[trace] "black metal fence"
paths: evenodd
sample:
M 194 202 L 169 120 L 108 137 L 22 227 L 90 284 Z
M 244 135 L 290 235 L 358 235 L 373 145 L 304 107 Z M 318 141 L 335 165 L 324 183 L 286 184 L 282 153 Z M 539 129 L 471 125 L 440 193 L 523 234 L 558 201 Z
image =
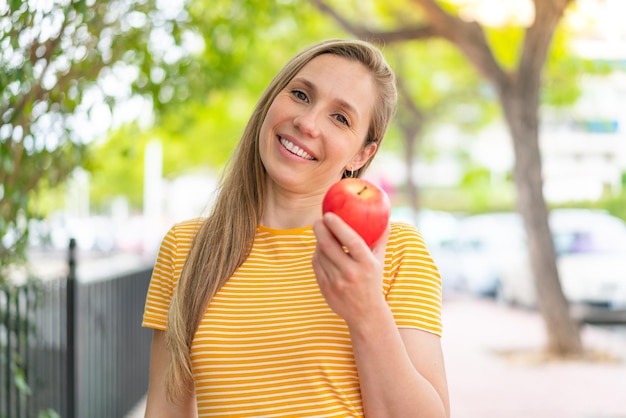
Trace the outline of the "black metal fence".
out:
M 68 278 L 14 286 L 0 286 L 0 418 L 62 417 L 67 418 L 123 418 L 145 394 L 147 390 L 151 331 L 141 328 L 141 319 L 151 271 L 147 268 L 97 281 L 82 282 L 73 278 L 74 268 L 71 261 Z

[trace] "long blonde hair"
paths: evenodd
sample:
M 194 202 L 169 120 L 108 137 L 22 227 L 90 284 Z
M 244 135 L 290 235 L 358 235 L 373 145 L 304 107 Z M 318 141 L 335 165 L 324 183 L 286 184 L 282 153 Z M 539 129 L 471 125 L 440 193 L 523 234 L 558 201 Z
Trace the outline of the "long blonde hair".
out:
M 224 173 L 215 203 L 210 214 L 200 226 L 185 264 L 170 306 L 168 322 L 167 339 L 171 357 L 166 383 L 168 398 L 175 400 L 187 395 L 183 390 L 193 386 L 190 353 L 192 341 L 210 300 L 247 257 L 262 215 L 265 196 L 265 171 L 259 155 L 259 132 L 267 112 L 275 97 L 308 62 L 322 54 L 333 54 L 351 60 L 360 62 L 369 69 L 378 88 L 378 97 L 365 142 L 380 143 L 394 114 L 397 98 L 394 74 L 378 48 L 366 42 L 357 40 L 328 40 L 316 44 L 304 50 L 289 61 L 271 82 L 260 98 L 246 127 L 231 160 Z M 371 161 L 352 174 L 359 177 Z

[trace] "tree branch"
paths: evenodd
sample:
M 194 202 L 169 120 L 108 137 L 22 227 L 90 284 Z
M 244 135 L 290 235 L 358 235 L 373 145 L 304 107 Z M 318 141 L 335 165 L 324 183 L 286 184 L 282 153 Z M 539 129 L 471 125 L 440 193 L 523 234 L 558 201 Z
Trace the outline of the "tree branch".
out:
M 394 31 L 384 32 L 371 30 L 363 26 L 355 25 L 348 21 L 340 14 L 322 0 L 312 0 L 313 4 L 323 13 L 331 17 L 346 31 L 361 39 L 367 40 L 379 44 L 384 44 L 401 41 L 425 39 L 440 37 L 456 45 L 459 49 L 482 75 L 499 89 L 503 89 L 509 83 L 511 78 L 501 67 L 496 60 L 488 44 L 482 27 L 477 22 L 467 22 L 447 13 L 433 0 L 413 0 L 424 12 L 430 24 L 412 27 L 407 27 Z
M 68 15 L 71 5 L 68 5 L 64 14 L 64 19 L 59 30 L 58 35 L 54 38 L 47 41 L 43 44 L 46 48 L 43 58 L 46 62 L 45 67 L 43 68 L 39 77 L 29 91 L 22 96 L 20 101 L 15 106 L 9 123 L 13 123 L 17 117 L 23 110 L 27 103 L 33 101 L 38 97 L 44 89 L 42 83 L 50 65 L 55 51 L 59 46 L 68 24 Z M 36 61 L 30 62 L 34 68 L 37 58 L 32 54 L 28 54 L 28 58 Z M 0 110 L 0 115 L 3 115 L 8 109 L 4 109 Z M 9 136 L 7 143 L 11 146 L 12 138 Z M 36 39 L 34 42 L 39 43 Z
M 482 75 L 496 86 L 500 88 L 508 84 L 510 80 L 510 76 L 505 72 L 496 60 L 490 47 L 487 41 L 482 27 L 476 22 L 467 22 L 446 12 L 433 0 L 413 0 L 414 3 L 421 7 L 428 20 L 440 36 L 457 46 L 459 49 Z
M 534 0 L 535 14 L 535 19 L 532 25 L 527 29 L 523 44 L 519 63 L 518 74 L 518 81 L 523 84 L 518 87 L 523 91 L 531 91 L 538 90 L 541 82 L 542 69 L 545 63 L 555 30 L 560 21 L 564 11 L 572 0 Z
M 407 115 L 406 119 L 400 115 L 398 119 L 400 124 L 407 135 L 415 136 L 419 130 L 425 119 L 424 113 L 422 110 L 412 98 L 410 89 L 406 84 L 403 77 L 399 76 L 397 78 L 397 85 L 400 101 L 402 105 L 401 109 L 405 110 Z
M 312 0 L 312 3 L 323 13 L 329 16 L 338 23 L 341 28 L 347 32 L 360 39 L 366 40 L 379 45 L 383 45 L 403 41 L 425 39 L 434 38 L 439 36 L 433 27 L 428 25 L 413 27 L 404 27 L 391 31 L 377 31 L 361 26 L 354 25 L 322 0 Z

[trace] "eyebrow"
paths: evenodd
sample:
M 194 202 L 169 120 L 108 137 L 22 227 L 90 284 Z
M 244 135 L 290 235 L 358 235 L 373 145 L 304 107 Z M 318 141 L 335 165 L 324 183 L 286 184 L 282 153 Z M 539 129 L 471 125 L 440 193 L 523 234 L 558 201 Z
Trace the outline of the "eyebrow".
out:
M 358 119 L 359 115 L 358 111 L 351 103 L 339 98 L 335 100 L 341 107 L 345 109 L 350 113 L 354 114 Z M 315 93 L 317 90 L 316 86 L 309 80 L 304 78 L 294 77 L 291 81 L 299 82 L 303 84 Z

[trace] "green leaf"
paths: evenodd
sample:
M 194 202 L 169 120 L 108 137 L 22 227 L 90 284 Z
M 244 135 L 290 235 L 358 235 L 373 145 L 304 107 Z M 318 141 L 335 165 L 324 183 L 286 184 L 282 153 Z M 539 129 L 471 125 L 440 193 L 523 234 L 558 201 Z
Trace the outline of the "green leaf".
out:
M 32 395 L 32 391 L 30 387 L 26 381 L 25 376 L 23 370 L 16 368 L 14 376 L 14 383 L 19 392 L 23 395 L 30 396 Z
M 61 415 L 55 411 L 51 409 L 44 409 L 38 414 L 38 418 L 61 418 Z

